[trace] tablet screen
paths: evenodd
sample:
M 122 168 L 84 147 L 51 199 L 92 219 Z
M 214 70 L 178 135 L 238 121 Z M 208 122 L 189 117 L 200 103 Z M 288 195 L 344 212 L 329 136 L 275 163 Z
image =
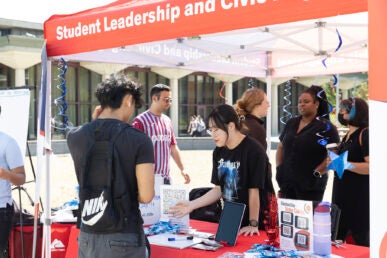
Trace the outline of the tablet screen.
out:
M 233 246 L 235 245 L 241 223 L 245 209 L 246 205 L 242 203 L 231 202 L 225 200 L 224 205 L 219 222 L 218 229 L 216 235 L 215 240 L 219 242 L 226 242 L 228 245 Z

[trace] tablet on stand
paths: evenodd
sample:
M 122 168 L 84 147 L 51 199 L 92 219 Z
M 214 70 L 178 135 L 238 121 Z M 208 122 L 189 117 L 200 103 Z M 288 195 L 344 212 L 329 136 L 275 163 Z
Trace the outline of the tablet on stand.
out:
M 231 246 L 235 246 L 238 234 L 240 228 L 246 205 L 242 203 L 233 202 L 229 201 L 224 201 L 224 207 L 222 211 L 216 235 L 215 240 L 219 242 L 224 242 Z

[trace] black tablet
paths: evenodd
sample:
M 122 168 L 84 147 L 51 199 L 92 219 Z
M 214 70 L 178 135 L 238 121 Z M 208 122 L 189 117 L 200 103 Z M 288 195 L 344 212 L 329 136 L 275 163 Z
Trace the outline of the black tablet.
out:
M 240 228 L 245 209 L 246 205 L 241 203 L 226 201 L 224 203 L 224 207 L 222 211 L 216 235 L 215 240 L 219 242 L 226 242 L 230 246 L 234 246 L 238 235 L 239 228 Z

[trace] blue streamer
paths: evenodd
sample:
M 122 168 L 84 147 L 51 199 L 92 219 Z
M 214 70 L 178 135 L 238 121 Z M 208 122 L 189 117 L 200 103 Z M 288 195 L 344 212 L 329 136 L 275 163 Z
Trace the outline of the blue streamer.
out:
M 323 59 L 322 62 L 323 66 L 326 68 L 327 68 L 326 61 L 328 58 L 329 57 L 327 57 Z
M 343 42 L 342 38 L 338 29 L 336 29 L 336 32 L 338 39 L 339 42 L 334 52 L 334 53 L 338 51 L 341 47 L 343 43 Z M 333 84 L 329 87 L 333 88 L 338 82 L 338 80 L 336 75 L 332 75 L 333 77 Z M 323 66 L 326 68 L 327 68 L 326 62 L 328 58 L 328 57 L 329 56 L 325 57 L 322 61 Z
M 333 85 L 331 86 L 335 86 L 337 84 L 338 80 L 337 76 L 335 75 L 333 75 L 334 81 L 333 80 Z
M 318 143 L 323 146 L 325 146 L 329 143 L 328 142 L 329 137 L 326 137 L 325 134 L 331 129 L 331 125 L 325 119 L 321 119 L 327 116 L 332 112 L 333 108 L 331 104 L 325 99 L 320 95 L 324 92 L 323 90 L 317 93 L 317 97 L 324 102 L 325 102 L 328 104 L 329 108 L 328 112 L 317 117 L 316 119 L 323 122 L 324 123 L 326 127 L 323 131 L 316 133 L 317 136 L 321 138 L 321 139 L 318 140 Z
M 54 103 L 57 107 L 59 111 L 53 118 L 53 127 L 56 129 L 64 131 L 68 129 L 69 127 L 68 117 L 66 113 L 68 105 L 67 104 L 65 100 L 65 97 L 67 92 L 65 75 L 67 71 L 68 67 L 66 61 L 62 58 L 61 58 L 58 63 L 58 69 L 60 72 L 57 79 L 55 80 L 59 81 L 58 85 L 56 87 L 61 91 L 61 95 L 57 98 L 54 101 Z
M 338 37 L 339 43 L 334 52 L 336 52 L 341 48 L 342 44 L 343 43 L 342 38 L 337 28 L 336 31 Z M 334 79 L 333 84 L 331 85 L 332 89 L 336 84 L 337 86 L 338 80 L 338 79 L 336 75 L 334 75 L 336 74 L 332 75 Z
M 290 81 L 287 81 L 284 91 L 285 91 L 285 94 L 283 98 L 285 103 L 282 109 L 285 115 L 281 117 L 280 116 L 280 121 L 282 124 L 286 124 L 287 121 L 291 118 L 292 118 L 292 114 L 287 109 L 291 104 L 291 99 L 290 101 L 291 93 L 291 85 Z
M 316 135 L 321 138 L 318 140 L 318 144 L 325 146 L 329 143 L 328 142 L 329 137 L 325 137 L 325 134 L 331 129 L 331 125 L 326 121 L 322 118 L 329 116 L 333 109 L 332 105 L 325 99 L 321 97 L 322 92 L 324 91 L 320 91 L 317 95 L 319 99 L 328 103 L 329 109 L 328 113 L 326 113 L 316 118 L 324 123 L 326 127 L 323 131 L 316 133 Z M 334 52 L 336 52 L 341 48 L 343 41 L 338 29 L 336 29 L 336 31 L 338 38 L 339 43 L 338 44 Z M 329 87 L 334 90 L 334 86 L 338 84 L 338 79 L 336 75 L 334 73 L 333 78 L 333 84 Z M 323 67 L 327 68 L 326 62 L 328 58 L 328 56 L 322 60 Z
M 341 48 L 342 44 L 343 43 L 342 38 L 337 28 L 336 27 L 336 32 L 338 36 L 339 42 L 338 46 L 336 47 L 335 52 L 336 52 Z
M 249 89 L 254 88 L 255 84 L 254 86 L 254 82 L 252 78 L 250 78 L 248 83 L 248 87 Z

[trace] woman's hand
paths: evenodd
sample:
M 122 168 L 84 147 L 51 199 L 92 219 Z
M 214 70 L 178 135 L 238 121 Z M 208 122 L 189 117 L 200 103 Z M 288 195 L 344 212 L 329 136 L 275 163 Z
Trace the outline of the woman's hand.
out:
M 190 202 L 188 201 L 180 201 L 174 206 L 169 208 L 170 215 L 171 213 L 173 217 L 180 218 L 192 212 L 192 208 L 190 206 Z
M 257 227 L 250 226 L 246 226 L 242 228 L 241 228 L 238 234 L 238 235 L 242 235 L 243 234 L 245 236 L 251 236 L 256 235 L 254 234 L 260 235 L 259 230 L 259 228 Z

